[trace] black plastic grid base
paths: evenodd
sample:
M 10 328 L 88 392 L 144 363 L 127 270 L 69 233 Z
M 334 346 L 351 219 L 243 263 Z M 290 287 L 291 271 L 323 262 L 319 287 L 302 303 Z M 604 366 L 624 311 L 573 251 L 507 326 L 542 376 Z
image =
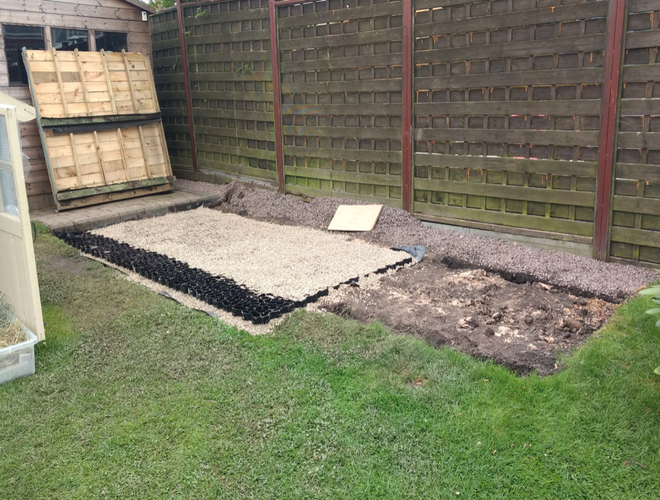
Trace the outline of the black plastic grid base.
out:
M 191 267 L 186 263 L 155 252 L 147 251 L 112 239 L 86 232 L 79 234 L 62 233 L 56 235 L 62 240 L 84 253 L 107 261 L 118 266 L 135 272 L 141 276 L 192 296 L 208 304 L 231 313 L 255 324 L 264 324 L 298 308 L 317 301 L 321 297 L 328 295 L 329 289 L 322 290 L 299 301 L 287 299 L 269 294 L 257 293 L 229 278 L 219 275 L 213 275 L 200 269 Z M 396 264 L 378 269 L 375 273 L 383 273 L 390 269 L 397 268 L 412 262 L 412 258 L 406 258 Z M 356 277 L 333 287 L 338 288 L 341 284 L 356 285 L 360 277 Z

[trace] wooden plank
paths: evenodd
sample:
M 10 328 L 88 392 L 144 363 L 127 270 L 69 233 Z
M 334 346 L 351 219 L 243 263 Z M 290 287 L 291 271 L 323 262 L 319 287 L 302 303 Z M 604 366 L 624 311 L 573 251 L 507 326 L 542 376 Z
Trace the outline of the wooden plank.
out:
M 618 132 L 617 137 L 617 148 L 622 149 L 656 149 L 660 148 L 660 133 L 646 132 Z
M 402 183 L 401 175 L 372 174 L 361 172 L 352 172 L 337 170 L 288 166 L 284 166 L 285 175 L 314 179 L 318 179 L 365 184 L 391 186 L 400 187 Z
M 643 81 L 643 82 L 660 80 L 660 68 L 656 65 L 643 64 L 645 65 L 628 65 L 622 66 L 622 79 L 624 82 Z
M 593 146 L 597 148 L 599 139 L 599 131 L 566 131 L 544 130 L 512 129 L 472 129 L 446 128 L 428 129 L 416 128 L 415 133 L 415 141 L 485 142 L 494 143 L 547 145 Z
M 632 228 L 628 228 L 616 226 L 612 226 L 610 242 L 619 242 L 650 247 L 660 247 L 660 231 L 655 231 Z
M 600 112 L 601 100 L 591 99 L 560 101 L 555 100 L 537 101 L 481 101 L 416 103 L 414 107 L 415 115 L 453 116 L 466 115 L 547 115 L 553 116 L 562 115 L 570 116 L 583 115 L 591 115 L 598 116 Z
M 123 138 L 123 134 L 121 133 L 121 129 L 117 128 L 117 134 L 118 142 L 120 146 L 122 163 L 124 168 L 125 174 L 126 181 L 130 181 L 131 179 L 127 162 L 127 157 Z
M 477 45 L 468 47 L 430 50 L 419 50 L 415 52 L 415 64 L 492 59 L 496 58 L 517 57 L 523 56 L 559 54 L 575 52 L 588 52 L 605 49 L 605 34 L 599 34 L 546 40 L 535 40 L 520 42 L 511 42 L 499 44 Z
M 660 99 L 652 98 L 647 98 L 643 99 L 622 99 L 619 106 L 621 116 L 630 115 L 660 115 Z
M 379 218 L 383 205 L 340 205 L 337 209 L 327 229 L 329 231 L 354 231 L 363 232 L 373 230 Z
M 89 188 L 66 191 L 58 193 L 58 199 L 62 200 L 71 200 L 80 198 L 84 198 L 96 195 L 138 189 L 151 186 L 155 186 L 165 184 L 170 184 L 169 180 L 164 177 L 152 179 L 126 182 L 115 184 Z
M 74 136 L 71 132 L 69 135 L 71 145 L 71 149 L 74 162 L 76 177 L 77 177 L 78 185 L 81 186 L 82 184 L 81 178 L 80 167 L 78 160 L 78 155 L 76 146 L 74 140 Z
M 302 61 L 280 62 L 281 73 L 308 71 L 332 70 L 358 68 L 390 66 L 395 65 L 397 66 L 402 64 L 402 53 L 391 53 L 393 54 L 370 55 L 323 59 L 314 59 Z
M 104 183 L 107 183 L 107 181 L 105 169 L 105 164 L 102 152 L 99 144 L 98 135 L 96 131 L 93 132 L 100 167 L 100 169 L 103 179 Z
M 83 90 L 83 95 L 84 101 L 88 108 L 88 115 L 91 110 L 89 103 L 89 96 L 85 76 L 82 65 L 82 62 L 80 57 L 80 53 L 77 48 L 74 51 L 74 55 L 78 64 L 80 77 L 80 84 Z M 63 91 L 64 89 L 63 85 L 62 87 Z
M 62 83 L 62 77 L 59 64 L 58 55 L 55 49 L 56 48 L 52 48 L 52 56 L 59 88 L 62 98 L 62 106 L 64 110 L 64 115 L 68 117 L 69 116 L 68 105 L 64 91 Z
M 388 3 L 335 10 L 312 14 L 299 15 L 288 17 L 278 17 L 277 22 L 278 29 L 284 29 L 302 26 L 309 26 L 327 23 L 345 22 L 360 19 L 368 19 L 402 14 L 402 2 L 398 1 Z
M 186 27 L 198 26 L 215 25 L 222 23 L 250 20 L 267 19 L 269 18 L 269 8 L 259 8 L 251 9 L 245 10 L 226 12 L 210 13 L 206 16 L 198 18 L 194 17 L 185 17 L 185 23 Z
M 322 82 L 318 83 L 309 82 L 301 83 L 282 83 L 282 93 L 286 94 L 293 93 L 309 94 L 316 93 L 364 92 L 375 92 L 402 91 L 402 80 L 398 79 L 389 79 L 385 80 L 369 80 L 347 81 Z
M 259 111 L 246 111 L 229 109 L 207 108 L 195 108 L 195 117 L 226 118 L 240 120 L 256 121 L 269 122 L 273 122 L 274 116 L 273 112 Z M 192 93 L 193 99 L 197 99 L 194 92 Z
M 604 0 L 579 4 L 547 7 L 472 18 L 456 19 L 449 21 L 436 22 L 427 24 L 418 24 L 415 28 L 415 37 L 429 37 L 447 34 L 467 33 L 479 31 L 500 29 L 534 25 L 540 23 L 546 24 L 596 18 L 607 16 L 609 2 Z
M 274 141 L 274 133 L 258 130 L 253 130 L 232 128 L 205 126 L 195 126 L 195 131 L 196 135 L 204 134 L 205 135 L 213 135 L 257 140 Z
M 658 10 L 657 0 L 630 0 L 629 5 L 629 13 L 653 12 Z
M 270 51 L 262 51 L 218 52 L 198 54 L 189 54 L 188 59 L 189 63 L 205 63 L 228 62 L 271 62 L 271 55 Z M 165 66 L 170 66 L 180 61 L 180 56 L 173 56 L 166 58 L 158 58 L 155 62 L 154 67 Z
M 329 104 L 325 105 L 303 104 L 282 104 L 282 114 L 307 115 L 362 115 L 385 116 L 390 115 L 399 116 L 402 111 L 402 105 L 399 103 L 392 104 L 384 103 L 382 104 Z
M 345 33 L 334 35 L 330 35 L 279 40 L 279 46 L 281 50 L 288 50 L 305 49 L 311 47 L 321 49 L 344 46 L 350 46 L 383 42 L 387 42 L 395 40 L 400 40 L 402 36 L 402 30 L 399 26 L 395 28 L 387 28 L 369 31 L 353 33 Z
M 626 50 L 641 48 L 655 47 L 660 46 L 660 32 L 656 28 L 655 30 L 632 32 L 627 32 L 625 39 L 625 46 Z
M 595 203 L 595 196 L 594 192 L 575 191 L 541 188 L 531 188 L 527 187 L 476 182 L 464 182 L 435 179 L 430 179 L 413 178 L 414 189 L 429 191 L 463 194 L 517 200 L 578 206 L 593 207 Z
M 199 73 L 191 71 L 190 74 L 190 78 L 191 82 L 250 82 L 256 81 L 259 82 L 272 82 L 272 73 L 267 71 L 246 73 L 242 72 L 238 73 L 234 71 L 228 72 L 219 72 Z
M 138 129 L 143 156 L 144 158 L 146 173 L 150 180 L 153 176 L 151 170 L 147 149 L 142 128 L 140 125 Z
M 216 153 L 235 156 L 268 160 L 272 161 L 276 161 L 276 152 L 274 151 L 253 148 L 232 146 L 215 144 L 199 143 L 197 145 L 199 152 L 205 152 Z
M 483 74 L 445 76 L 441 77 L 418 77 L 414 79 L 415 90 L 469 88 L 487 88 L 509 86 L 547 85 L 601 83 L 603 76 L 603 68 L 582 68 L 578 69 L 542 70 L 505 73 L 489 73 L 486 78 Z
M 113 193 L 106 193 L 85 198 L 81 198 L 70 200 L 63 200 L 60 203 L 60 211 L 86 206 L 94 205 L 103 203 L 153 194 L 172 191 L 172 185 L 169 183 L 165 184 L 138 189 Z
M 635 164 L 621 163 L 616 163 L 615 172 L 615 179 L 624 179 L 641 180 L 655 182 L 660 182 L 660 165 Z
M 255 41 L 261 41 L 263 42 L 269 40 L 270 36 L 269 30 L 254 30 L 252 31 L 244 31 L 228 33 L 204 34 L 186 36 L 186 40 L 191 44 L 201 41 L 200 43 L 210 44 L 233 43 Z
M 133 84 L 131 76 L 131 71 L 128 60 L 126 56 L 126 52 L 123 48 L 121 52 L 123 57 L 124 65 L 128 80 L 130 92 L 131 100 L 132 100 L 135 113 L 139 113 L 139 105 L 133 88 Z
M 194 91 L 195 99 L 202 99 L 225 100 L 235 100 L 237 96 L 237 93 L 232 91 Z M 245 91 L 241 91 L 240 96 L 242 101 L 267 102 L 272 104 L 273 96 L 273 92 Z M 161 99 L 175 99 L 180 98 L 181 94 L 178 92 L 174 92 L 170 93 L 160 92 L 159 95 Z
M 597 162 L 572 161 L 544 159 L 531 159 L 468 155 L 455 155 L 415 153 L 415 165 L 474 169 L 479 170 L 485 170 L 545 174 L 568 175 L 586 177 L 596 177 Z
M 401 163 L 401 151 L 395 151 L 369 150 L 330 148 L 322 148 L 284 145 L 283 150 L 284 154 L 290 156 L 344 160 L 350 160 L 372 162 Z
M 110 101 L 113 113 L 113 114 L 117 115 L 117 109 L 113 94 L 112 83 L 108 67 L 105 52 L 103 49 L 100 52 L 107 84 L 108 92 L 110 97 Z
M 323 127 L 301 126 L 294 126 L 284 125 L 282 128 L 284 135 L 316 137 L 339 137 L 369 139 L 391 139 L 395 140 L 400 139 L 400 129 L 393 127 Z
M 640 197 L 626 196 L 620 196 L 616 195 L 613 197 L 612 208 L 615 211 L 626 212 L 636 214 L 641 214 L 656 215 L 660 214 L 660 200 L 658 199 Z
M 415 211 L 414 215 L 419 218 L 436 221 L 441 223 L 457 225 L 463 227 L 470 227 L 497 232 L 526 235 L 536 237 L 543 237 L 566 241 L 572 241 L 591 245 L 591 237 L 593 233 L 593 224 L 588 222 L 576 221 L 495 211 L 475 209 L 443 205 L 414 202 Z

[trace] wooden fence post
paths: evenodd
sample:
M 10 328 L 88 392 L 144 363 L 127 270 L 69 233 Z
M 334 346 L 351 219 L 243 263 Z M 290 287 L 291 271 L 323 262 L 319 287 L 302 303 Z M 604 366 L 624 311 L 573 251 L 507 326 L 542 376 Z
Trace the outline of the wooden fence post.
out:
M 402 67 L 403 89 L 402 106 L 402 198 L 404 210 L 410 212 L 412 208 L 411 197 L 412 199 L 412 179 L 413 175 L 412 170 L 412 116 L 413 112 L 412 105 L 412 84 L 414 76 L 414 69 L 412 65 L 413 50 L 412 43 L 412 0 L 403 0 L 403 18 Z
M 620 76 L 624 38 L 623 33 L 625 21 L 626 0 L 611 0 L 608 15 L 608 21 L 603 88 L 597 181 L 594 236 L 593 243 L 593 257 L 600 260 L 606 260 L 609 252 L 609 238 L 611 203 L 614 164 L 616 160 L 615 142 L 617 127 L 616 119 L 619 98 Z
M 183 18 L 183 12 L 182 1 L 180 0 L 176 2 L 180 42 L 184 81 L 189 128 L 190 140 L 192 155 L 193 171 L 198 172 L 196 149 L 194 131 L 193 116 L 191 98 L 190 85 L 185 36 L 185 28 Z
M 276 0 L 269 0 L 269 22 L 271 49 L 272 75 L 274 114 L 275 136 L 276 161 L 278 181 L 278 185 L 280 193 L 285 193 L 283 147 L 283 142 L 281 112 L 281 98 L 279 68 L 279 54 L 277 25 Z

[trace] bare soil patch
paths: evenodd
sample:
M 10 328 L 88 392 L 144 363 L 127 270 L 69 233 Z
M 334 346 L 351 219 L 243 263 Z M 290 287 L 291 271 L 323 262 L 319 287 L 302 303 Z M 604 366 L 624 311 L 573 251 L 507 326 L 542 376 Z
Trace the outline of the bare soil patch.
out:
M 420 337 L 435 347 L 450 346 L 480 358 L 491 359 L 508 367 L 520 374 L 526 374 L 535 371 L 541 375 L 548 375 L 561 367 L 561 356 L 582 345 L 594 331 L 600 328 L 612 314 L 616 306 L 600 299 L 579 297 L 564 292 L 556 287 L 539 283 L 516 284 L 504 279 L 498 274 L 479 269 L 457 270 L 448 268 L 437 254 L 426 256 L 422 262 L 383 278 L 373 287 L 345 287 L 340 291 L 320 300 L 315 307 L 363 322 L 381 321 L 395 331 Z

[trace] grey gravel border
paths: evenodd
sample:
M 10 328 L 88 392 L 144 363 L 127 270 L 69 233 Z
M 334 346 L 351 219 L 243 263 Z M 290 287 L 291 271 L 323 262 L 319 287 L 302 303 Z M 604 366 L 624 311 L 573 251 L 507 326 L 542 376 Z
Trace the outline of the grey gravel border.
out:
M 499 239 L 428 227 L 403 210 L 385 207 L 375 229 L 368 233 L 352 233 L 353 237 L 370 241 L 389 247 L 412 245 L 426 245 L 428 250 L 444 257 L 449 264 L 483 268 L 502 274 L 506 279 L 538 281 L 569 290 L 573 293 L 589 296 L 596 296 L 609 301 L 621 301 L 660 277 L 656 272 L 636 266 L 608 263 L 561 252 L 538 249 Z M 283 195 L 271 190 L 239 182 L 222 185 L 178 179 L 175 183 L 175 187 L 189 191 L 217 195 L 219 199 L 219 209 L 259 220 L 289 225 L 305 226 L 317 229 L 326 229 L 338 206 L 342 204 L 360 204 L 361 202 L 335 198 L 317 198 L 308 203 L 296 197 Z

